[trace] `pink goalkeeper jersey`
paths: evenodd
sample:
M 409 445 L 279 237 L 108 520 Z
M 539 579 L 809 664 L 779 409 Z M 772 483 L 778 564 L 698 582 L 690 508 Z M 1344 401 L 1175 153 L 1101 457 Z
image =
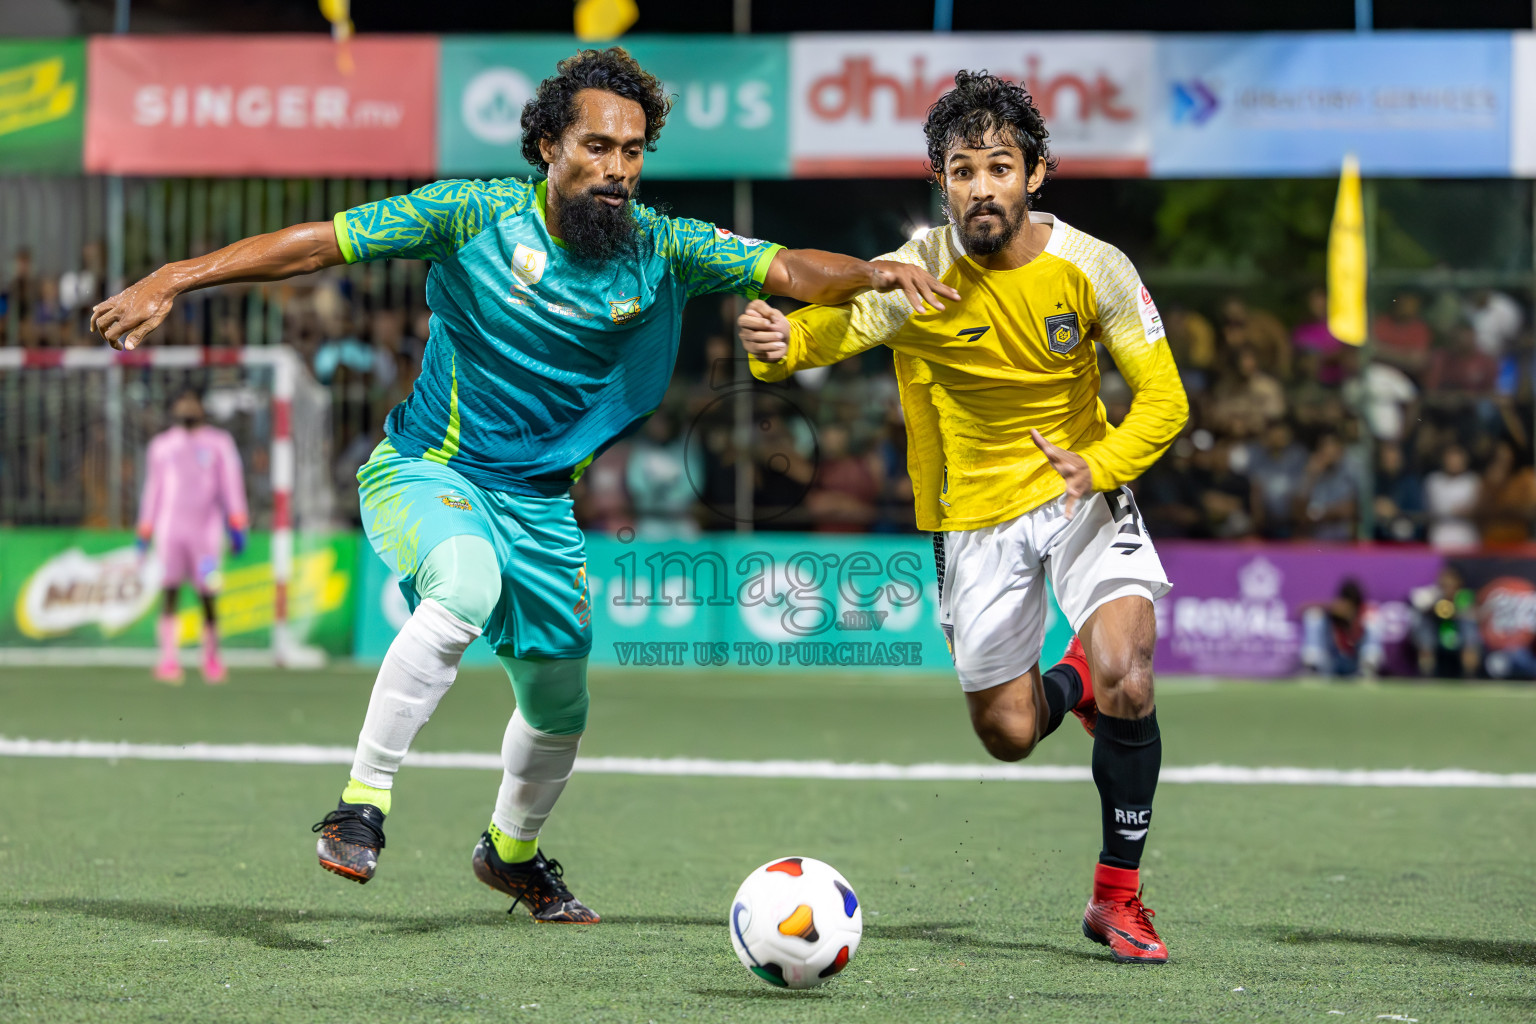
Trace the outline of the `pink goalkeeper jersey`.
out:
M 203 425 L 190 429 L 176 425 L 155 436 L 148 447 L 146 476 L 138 523 L 141 536 L 152 531 L 157 543 L 175 542 L 218 551 L 225 523 L 244 529 L 247 524 L 247 508 L 240 457 L 231 434 L 215 427 Z

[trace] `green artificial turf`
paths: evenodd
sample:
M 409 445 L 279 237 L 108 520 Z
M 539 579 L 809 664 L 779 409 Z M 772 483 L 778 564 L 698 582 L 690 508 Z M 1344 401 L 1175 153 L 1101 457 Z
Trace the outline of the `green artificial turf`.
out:
M 333 805 L 345 767 L 0 758 L 0 1020 L 77 1021 L 941 1021 L 1001 1018 L 1034 1021 L 1348 1020 L 1501 1021 L 1536 1020 L 1536 791 L 1164 785 L 1142 875 L 1174 962 L 1159 968 L 1115 966 L 1077 930 L 1099 841 L 1097 796 L 1089 783 L 940 783 L 577 776 L 546 831 L 545 849 L 565 863 L 573 890 L 606 916 L 595 928 L 537 926 L 470 875 L 468 854 L 490 813 L 497 773 L 419 768 L 401 773 L 378 878 L 361 888 L 318 870 L 308 827 Z M 951 679 L 598 672 L 586 755 L 982 762 Z M 1167 763 L 1532 771 L 1536 700 L 1529 689 L 1171 684 L 1159 699 Z M 372 679 L 367 672 L 239 673 L 226 689 L 154 687 L 137 670 L 0 670 L 0 735 L 46 739 L 351 744 Z M 865 914 L 865 941 L 847 971 L 819 990 L 774 990 L 742 970 L 729 946 L 724 915 L 740 878 L 764 860 L 794 852 L 829 860 L 858 888 Z M 512 700 L 504 683 L 491 673 L 466 673 L 419 741 L 426 750 L 495 751 Z M 1087 764 L 1091 742 L 1071 720 L 1036 755 L 1044 762 Z

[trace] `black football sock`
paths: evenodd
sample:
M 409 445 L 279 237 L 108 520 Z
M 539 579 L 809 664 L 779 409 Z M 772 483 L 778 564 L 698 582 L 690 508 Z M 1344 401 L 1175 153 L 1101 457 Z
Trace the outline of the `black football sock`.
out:
M 1155 712 L 1142 719 L 1116 718 L 1100 710 L 1095 724 L 1092 773 L 1101 798 L 1103 839 L 1100 863 L 1133 870 L 1139 866 L 1150 822 L 1152 802 L 1158 780 L 1162 749 L 1160 734 Z
M 1076 669 L 1063 661 L 1042 674 L 1042 681 L 1048 712 L 1048 721 L 1042 739 L 1055 731 L 1061 724 L 1066 714 L 1081 701 L 1083 692 L 1081 679 Z

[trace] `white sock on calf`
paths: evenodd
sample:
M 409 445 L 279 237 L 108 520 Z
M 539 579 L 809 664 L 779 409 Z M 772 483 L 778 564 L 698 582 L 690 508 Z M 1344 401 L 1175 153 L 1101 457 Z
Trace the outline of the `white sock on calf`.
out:
M 537 837 L 572 772 L 582 734 L 558 735 L 541 732 L 528 725 L 518 710 L 514 712 L 506 731 L 502 751 L 504 774 L 492 820 L 497 828 L 516 839 L 529 840 Z
M 454 681 L 464 650 L 482 631 L 458 619 L 433 599 L 423 600 L 391 644 L 376 679 L 351 772 L 353 778 L 369 786 L 388 790 L 409 746 Z

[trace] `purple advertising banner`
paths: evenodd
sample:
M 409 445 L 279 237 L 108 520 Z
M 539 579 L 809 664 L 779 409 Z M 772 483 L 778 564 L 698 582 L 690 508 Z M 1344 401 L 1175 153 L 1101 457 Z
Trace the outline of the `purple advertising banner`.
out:
M 1433 583 L 1445 559 L 1426 548 L 1369 548 L 1274 545 L 1226 546 L 1175 543 L 1159 546 L 1159 553 L 1175 589 L 1158 604 L 1157 669 L 1169 673 L 1261 678 L 1293 676 L 1299 672 L 1303 639 L 1302 612 L 1307 605 L 1331 600 L 1345 580 L 1355 579 L 1375 613 L 1387 659 L 1383 669 L 1392 675 L 1410 671 L 1405 644 L 1412 623 L 1410 591 Z

